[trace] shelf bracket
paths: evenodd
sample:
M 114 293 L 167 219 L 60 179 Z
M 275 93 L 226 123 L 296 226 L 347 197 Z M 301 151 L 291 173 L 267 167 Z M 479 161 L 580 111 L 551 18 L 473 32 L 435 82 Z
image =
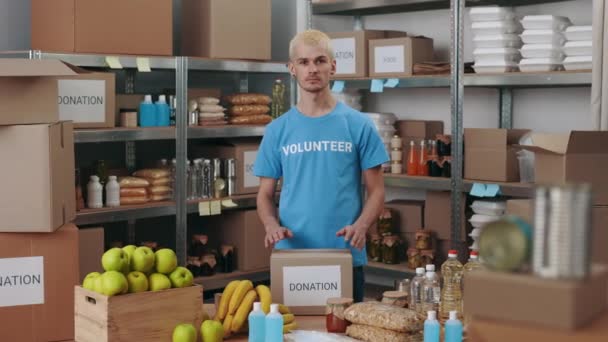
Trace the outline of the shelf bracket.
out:
M 513 118 L 512 114 L 513 106 L 513 92 L 512 88 L 506 87 L 499 87 L 499 128 L 511 129 L 513 126 Z
M 174 193 L 176 205 L 176 253 L 179 265 L 185 266 L 187 257 L 187 238 L 188 232 L 186 191 L 187 187 L 186 171 L 188 132 L 187 98 L 188 80 L 188 57 L 176 57 L 175 73 L 176 89 L 176 166 L 176 176 Z

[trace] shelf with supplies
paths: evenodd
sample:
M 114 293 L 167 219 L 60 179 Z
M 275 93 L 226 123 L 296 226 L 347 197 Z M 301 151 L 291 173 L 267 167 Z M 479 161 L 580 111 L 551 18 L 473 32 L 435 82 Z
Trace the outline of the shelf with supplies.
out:
M 255 137 L 262 137 L 264 134 L 266 126 L 256 125 L 224 125 L 215 127 L 192 126 L 188 128 L 188 139 L 228 138 Z
M 200 216 L 218 215 L 225 211 L 251 209 L 255 209 L 257 206 L 256 202 L 257 198 L 257 194 L 249 194 L 245 195 L 237 195 L 215 199 L 188 200 L 187 207 L 187 211 L 189 214 L 194 213 L 199 213 Z M 203 212 L 200 204 L 208 204 L 209 211 L 208 214 L 206 206 Z M 279 192 L 276 192 L 275 197 L 275 202 L 279 204 Z
M 314 3 L 312 13 L 316 15 L 369 15 L 390 14 L 400 12 L 406 12 L 421 11 L 441 9 L 450 9 L 450 1 L 442 0 L 345 0 L 329 3 Z M 471 0 L 466 1 L 467 6 L 489 5 L 512 6 L 529 5 L 564 1 L 568 0 Z
M 174 140 L 176 135 L 175 127 L 127 128 L 115 127 L 117 128 L 97 129 L 74 129 L 74 142 L 77 143 L 113 142 L 134 141 L 143 140 Z
M 80 225 L 104 223 L 123 221 L 134 219 L 139 219 L 175 215 L 176 211 L 175 201 L 163 201 L 161 202 L 150 202 L 145 204 L 135 205 L 124 205 L 119 207 L 109 208 L 106 207 L 97 209 L 83 209 L 77 212 L 75 222 L 76 225 Z
M 204 291 L 222 289 L 230 282 L 234 280 L 242 280 L 246 279 L 255 282 L 266 281 L 270 279 L 270 268 L 264 268 L 259 270 L 247 271 L 234 271 L 230 273 L 218 273 L 213 276 L 205 277 L 199 277 L 195 278 L 194 283 L 203 286 Z
M 591 86 L 591 71 L 562 71 L 560 72 L 538 73 L 527 73 L 517 72 L 497 74 L 465 74 L 464 81 L 464 87 L 502 87 L 525 88 L 560 87 Z M 425 88 L 450 87 L 450 75 L 414 75 L 416 76 L 398 78 L 399 81 L 395 88 Z M 335 79 L 332 81 L 343 81 L 346 89 L 370 89 L 372 78 L 356 78 L 354 79 Z

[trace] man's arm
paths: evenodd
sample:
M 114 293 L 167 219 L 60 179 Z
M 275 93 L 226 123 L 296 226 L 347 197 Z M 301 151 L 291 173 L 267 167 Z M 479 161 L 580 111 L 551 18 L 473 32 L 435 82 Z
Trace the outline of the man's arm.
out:
M 383 207 L 385 195 L 383 173 L 380 165 L 363 171 L 363 176 L 367 192 L 367 197 L 362 212 L 356 221 L 351 225 L 343 228 L 337 232 L 337 236 L 344 236 L 346 241 L 351 241 L 351 246 L 360 250 L 365 246 L 366 238 L 366 233 L 371 226 L 377 219 Z
M 274 199 L 277 182 L 275 178 L 260 177 L 260 185 L 257 197 L 257 212 L 266 230 L 266 234 L 264 242 L 266 247 L 272 246 L 279 241 L 285 238 L 289 238 L 293 236 L 292 232 L 288 229 L 280 226 L 275 201 Z

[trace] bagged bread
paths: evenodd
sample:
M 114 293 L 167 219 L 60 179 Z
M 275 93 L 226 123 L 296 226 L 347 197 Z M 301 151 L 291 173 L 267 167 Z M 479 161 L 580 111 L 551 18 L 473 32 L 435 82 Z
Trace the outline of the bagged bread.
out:
M 138 197 L 147 196 L 147 192 L 146 188 L 121 188 L 120 191 L 120 197 Z
M 135 176 L 144 178 L 149 179 L 154 179 L 168 177 L 170 176 L 170 172 L 168 170 L 162 169 L 142 169 L 142 170 L 135 171 L 133 175 Z
M 168 186 L 164 185 L 160 186 L 152 186 L 148 188 L 148 194 L 151 195 L 163 195 L 171 193 L 172 189 Z
M 199 119 L 198 125 L 201 126 L 219 126 L 228 124 L 228 121 L 224 119 L 214 120 L 201 120 Z
M 254 115 L 250 116 L 240 116 L 230 117 L 229 119 L 229 123 L 232 124 L 266 124 L 272 121 L 272 117 L 268 115 Z
M 386 342 L 423 342 L 423 334 L 419 332 L 411 334 L 393 331 L 376 327 L 357 324 L 352 324 L 347 327 L 346 334 L 347 336 L 364 341 L 373 342 L 381 341 Z
M 345 310 L 345 318 L 352 323 L 372 326 L 403 333 L 410 332 L 416 332 L 423 329 L 423 320 L 420 319 L 415 311 L 378 302 L 364 302 L 354 304 Z
M 219 105 L 213 104 L 205 104 L 201 105 L 200 102 L 198 106 L 198 111 L 200 112 L 213 113 L 223 113 L 225 110 L 225 108 Z
M 244 115 L 250 115 L 267 114 L 270 110 L 270 109 L 268 105 L 235 105 L 230 108 L 229 113 L 229 114 L 237 116 Z
M 263 94 L 249 93 L 242 93 L 230 95 L 225 97 L 225 101 L 233 105 L 241 105 L 256 104 L 267 105 L 271 103 L 271 98 L 267 95 Z
M 149 197 L 150 199 L 150 201 L 162 201 L 171 199 L 171 194 L 154 194 Z
M 199 98 L 198 99 L 198 104 L 199 106 L 208 105 L 218 105 L 220 101 L 219 99 L 212 97 L 201 97 Z
M 171 185 L 171 178 L 169 177 L 162 177 L 164 178 L 152 179 L 148 179 L 148 181 L 150 184 L 150 186 Z
M 203 118 L 207 119 L 208 118 L 224 118 L 226 114 L 222 113 L 212 113 L 202 112 L 200 113 L 199 114 L 199 119 Z
M 150 185 L 147 179 L 136 177 L 131 177 L 127 176 L 129 177 L 121 177 L 119 181 L 119 184 L 121 189 L 126 188 L 144 188 L 149 186 Z
M 120 200 L 120 204 L 123 205 L 143 204 L 147 203 L 149 200 L 147 196 L 139 196 L 137 197 L 121 197 Z

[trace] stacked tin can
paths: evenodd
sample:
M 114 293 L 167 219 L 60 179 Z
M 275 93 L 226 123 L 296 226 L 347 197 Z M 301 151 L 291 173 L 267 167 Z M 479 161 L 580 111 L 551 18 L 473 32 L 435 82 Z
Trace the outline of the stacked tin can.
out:
M 394 135 L 390 142 L 391 152 L 390 151 L 391 169 L 390 173 L 396 174 L 400 174 L 403 172 L 402 167 L 402 160 L 403 156 L 402 145 L 402 139 L 398 135 Z

